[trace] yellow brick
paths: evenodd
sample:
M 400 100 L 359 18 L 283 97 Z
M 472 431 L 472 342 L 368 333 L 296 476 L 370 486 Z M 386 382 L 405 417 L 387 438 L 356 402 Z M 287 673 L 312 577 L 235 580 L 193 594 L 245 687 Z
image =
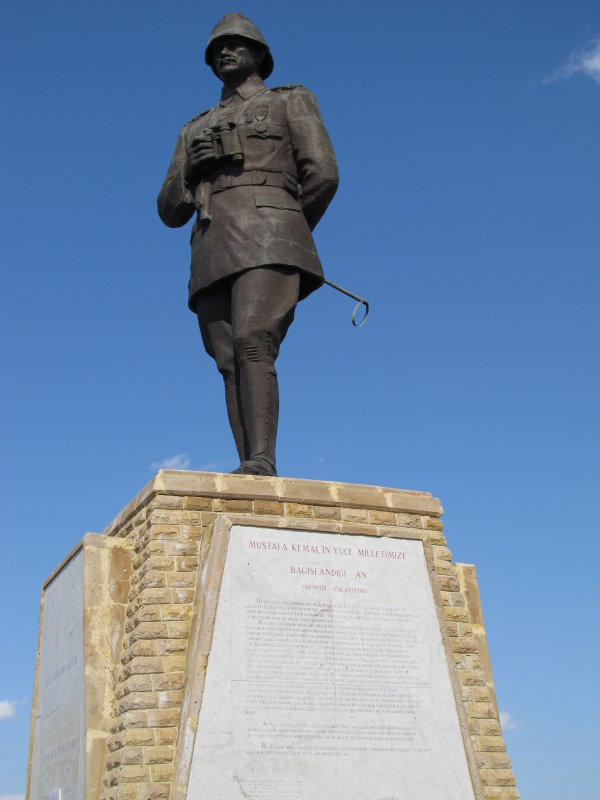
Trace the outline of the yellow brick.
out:
M 369 512 L 367 509 L 357 508 L 342 508 L 342 520 L 348 522 L 369 523 Z
M 142 639 L 149 639 L 168 638 L 168 627 L 166 623 L 154 623 L 141 623 L 137 625 L 134 633 L 131 638 L 132 642 Z
M 197 556 L 198 550 L 198 543 L 193 541 L 169 541 L 165 543 L 165 551 L 167 556 Z
M 174 744 L 177 736 L 177 730 L 176 726 L 171 728 L 158 728 L 154 729 L 155 741 L 157 745 L 161 745 Z
M 398 520 L 397 524 L 402 527 L 415 528 L 421 528 L 421 517 L 416 515 L 404 513 L 398 513 Z
M 184 655 L 187 648 L 187 641 L 184 639 L 167 639 L 169 640 L 156 641 L 155 644 L 157 653 L 162 656 L 169 656 Z
M 180 707 L 182 700 L 182 691 L 173 690 L 171 691 L 158 692 L 158 705 L 160 709 L 175 708 Z
M 121 751 L 122 755 L 121 760 L 121 764 L 134 765 L 140 765 L 144 763 L 144 758 L 143 749 L 140 747 L 127 746 Z
M 422 527 L 427 530 L 435 531 L 439 531 L 443 530 L 444 524 L 442 520 L 438 518 L 423 515 L 421 517 Z
M 184 670 L 185 666 L 185 658 L 180 656 L 173 656 L 169 657 L 165 657 L 163 661 L 164 661 L 164 673 L 176 672 L 180 672 Z
M 160 572 L 146 572 L 140 582 L 140 587 L 141 589 L 165 587 L 166 583 L 164 573 Z
M 208 510 L 212 510 L 213 502 L 212 498 L 208 497 L 191 497 L 187 496 L 183 498 L 183 508 L 187 510 L 196 510 L 201 511 Z
M 261 515 L 279 515 L 283 516 L 284 512 L 284 508 L 283 504 L 275 501 L 255 500 L 254 503 L 254 513 Z
M 121 731 L 107 737 L 107 748 L 109 752 L 113 752 L 113 751 L 123 747 L 125 743 L 125 733 Z
M 434 559 L 434 566 L 435 572 L 437 576 L 448 576 L 453 577 L 455 573 L 454 565 L 450 562 L 447 561 Z
M 129 746 L 148 746 L 154 744 L 154 734 L 152 730 L 139 728 L 140 729 L 132 729 L 124 731 L 123 734 L 124 743 Z
M 488 757 L 489 767 L 491 769 L 500 769 L 511 770 L 511 764 L 510 759 L 506 753 L 490 753 Z
M 171 591 L 167 588 L 146 588 L 139 594 L 139 602 L 142 604 L 161 604 L 170 602 L 171 598 Z
M 127 666 L 127 674 L 145 674 L 161 672 L 163 668 L 162 659 L 155 657 L 145 658 L 137 657 L 132 659 Z
M 506 750 L 506 746 L 504 740 L 499 736 L 488 736 L 482 735 L 479 740 L 479 750 L 483 752 L 502 752 Z
M 339 507 L 331 506 L 325 506 L 315 505 L 313 508 L 313 516 L 318 519 L 329 520 L 341 520 L 341 510 Z
M 485 686 L 485 678 L 483 672 L 479 670 L 462 670 L 459 674 L 460 679 L 463 685 L 476 686 Z
M 223 502 L 224 510 L 227 512 L 242 513 L 247 512 L 252 512 L 252 500 L 242 499 L 234 499 L 230 500 L 224 500 Z
M 487 736 L 501 736 L 501 730 L 499 722 L 495 719 L 489 719 L 483 720 L 482 718 L 481 723 L 481 731 L 482 735 Z
M 445 607 L 452 605 L 451 600 L 451 595 L 448 591 L 440 590 L 440 597 L 442 605 L 444 608 L 444 614 L 445 612 Z
M 170 783 L 157 783 L 153 781 L 152 783 L 143 783 L 138 786 L 139 800 L 167 800 L 170 796 Z
M 477 645 L 476 640 L 472 637 L 460 637 L 452 640 L 451 645 L 453 652 L 458 653 L 468 653 L 477 652 Z
M 145 674 L 133 675 L 127 679 L 126 686 L 128 693 L 135 692 L 144 692 L 152 690 L 152 681 L 151 676 Z
M 472 702 L 467 704 L 467 713 L 469 717 L 476 718 L 495 718 L 495 709 L 491 703 L 477 702 Z
M 486 785 L 484 788 L 484 796 L 485 800 L 500 800 L 501 796 L 500 790 L 495 787 L 491 787 Z M 487 781 L 487 775 L 486 778 Z
M 178 526 L 169 524 L 153 524 L 151 528 L 152 532 L 152 538 L 160 540 L 172 540 L 181 538 L 182 534 Z
M 172 762 L 173 756 L 173 748 L 169 745 L 165 745 L 163 746 L 158 746 L 146 748 L 144 750 L 144 763 L 149 764 L 168 763 Z
M 169 587 L 176 588 L 191 588 L 195 586 L 196 580 L 196 572 L 181 572 L 179 573 L 174 573 L 166 575 L 166 582 Z
M 382 529 L 368 524 L 355 522 L 343 521 L 339 523 L 339 531 L 342 533 L 347 533 L 353 535 L 361 535 L 374 536 L 381 535 Z
M 171 524 L 176 525 L 183 525 L 187 524 L 196 525 L 201 524 L 201 514 L 199 510 L 175 510 L 170 512 L 169 516 Z
M 152 780 L 156 782 L 167 782 L 171 781 L 173 774 L 173 765 L 172 764 L 155 764 L 150 766 Z
M 112 720 L 110 726 L 111 733 L 116 733 L 131 728 L 145 728 L 148 724 L 148 716 L 146 711 L 131 711 L 123 714 Z
M 168 638 L 183 639 L 187 639 L 189 634 L 190 628 L 190 624 L 189 620 L 184 622 L 171 622 L 167 623 L 168 629 Z
M 369 520 L 371 524 L 397 526 L 397 515 L 393 512 L 371 510 L 369 513 Z
M 138 693 L 130 694 L 118 701 L 115 705 L 115 717 L 130 711 L 156 708 L 158 704 L 158 698 L 155 692 L 149 692 Z
M 164 557 L 166 552 L 166 544 L 164 541 L 150 540 L 147 545 L 144 552 L 144 555 L 147 559 L 151 555 L 159 556 L 160 557 Z
M 114 796 L 115 800 L 138 800 L 138 794 L 136 785 L 128 784 L 130 785 L 122 785 L 116 787 L 116 792 Z
M 123 749 L 118 749 L 109 753 L 106 759 L 106 766 L 107 770 L 111 770 L 116 768 L 121 765 Z
M 300 518 L 312 518 L 312 506 L 307 504 L 295 503 L 285 503 L 285 511 L 286 515 L 293 517 Z
M 150 775 L 148 767 L 139 765 L 124 765 L 120 767 L 118 777 L 119 781 L 127 783 L 146 781 L 149 779 Z
M 460 588 L 458 581 L 456 577 L 448 576 L 438 576 L 438 584 L 441 591 L 454 592 L 458 592 Z
M 194 598 L 194 589 L 182 588 L 175 588 L 171 590 L 171 602 L 179 604 L 180 603 L 192 603 Z
M 152 681 L 154 690 L 159 691 L 168 691 L 179 690 L 183 688 L 184 680 L 184 674 L 181 672 L 174 672 L 160 675 L 152 675 Z
M 178 572 L 192 572 L 197 570 L 199 564 L 199 560 L 197 556 L 187 556 L 183 557 L 175 557 L 175 570 Z
M 515 777 L 511 769 L 496 769 L 490 771 L 489 775 L 490 779 L 490 785 L 501 787 L 508 786 L 514 786 L 516 783 Z
M 446 546 L 438 545 L 433 545 L 432 548 L 434 559 L 444 561 L 452 561 L 452 554 L 450 550 Z
M 431 545 L 437 545 L 446 546 L 446 540 L 442 533 L 428 530 L 424 538 L 425 542 Z
M 480 733 L 480 720 L 476 719 L 468 718 L 467 723 L 469 730 L 470 736 L 478 736 Z
M 447 620 L 451 620 L 457 622 L 463 622 L 467 623 L 470 621 L 466 609 L 462 607 L 458 607 L 446 606 L 444 609 L 444 615 Z
M 485 686 L 476 686 L 473 690 L 473 697 L 474 701 L 479 702 L 488 703 L 493 701 L 492 693 L 489 687 Z
M 165 604 L 160 608 L 160 612 L 163 621 L 175 621 L 188 620 L 191 615 L 191 607 L 187 604 L 178 603 L 180 604 Z
M 173 570 L 175 561 L 172 557 L 160 556 L 150 556 L 140 570 L 140 574 L 144 575 L 148 572 L 168 572 Z
M 140 640 L 128 646 L 124 644 L 124 651 L 121 659 L 123 663 L 127 663 L 137 657 L 152 657 L 157 655 L 154 640 Z
M 179 709 L 162 709 L 158 710 L 153 710 L 148 712 L 148 724 L 150 728 L 157 727 L 157 728 L 164 727 L 168 728 L 178 725 L 180 716 Z
M 149 506 L 149 510 L 152 511 L 155 509 L 174 509 L 183 508 L 183 498 L 179 496 L 167 495 L 156 495 Z

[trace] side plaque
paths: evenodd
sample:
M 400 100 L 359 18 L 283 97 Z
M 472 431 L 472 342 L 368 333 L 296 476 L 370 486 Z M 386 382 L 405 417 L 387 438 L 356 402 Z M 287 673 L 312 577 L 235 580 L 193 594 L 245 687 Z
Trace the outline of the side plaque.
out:
M 190 773 L 187 797 L 196 800 L 271 800 L 275 797 L 305 800 L 475 800 L 422 542 L 417 540 L 381 538 L 234 526 L 231 530 Z
M 83 603 L 83 551 L 79 551 L 46 588 L 45 593 L 39 667 L 39 679 L 30 798 L 34 800 L 52 800 L 56 798 L 83 799 L 84 727 Z

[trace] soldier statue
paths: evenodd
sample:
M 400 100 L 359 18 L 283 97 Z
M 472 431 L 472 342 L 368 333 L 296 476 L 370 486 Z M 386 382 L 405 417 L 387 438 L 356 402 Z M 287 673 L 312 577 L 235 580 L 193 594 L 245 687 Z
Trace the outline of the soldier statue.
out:
M 281 344 L 294 317 L 296 304 L 324 283 L 323 271 L 311 233 L 331 202 L 339 183 L 336 159 L 315 98 L 307 89 L 296 85 L 268 88 L 263 81 L 272 73 L 274 62 L 268 45 L 254 24 L 240 13 L 226 14 L 211 33 L 204 59 L 224 85 L 218 105 L 189 121 L 179 133 L 175 151 L 158 199 L 158 211 L 163 222 L 170 227 L 183 226 L 196 214 L 191 236 L 191 272 L 188 306 L 197 316 L 204 346 L 224 379 L 227 412 L 240 461 L 237 473 L 255 475 L 276 475 L 275 447 L 279 406 L 277 373 L 274 366 Z

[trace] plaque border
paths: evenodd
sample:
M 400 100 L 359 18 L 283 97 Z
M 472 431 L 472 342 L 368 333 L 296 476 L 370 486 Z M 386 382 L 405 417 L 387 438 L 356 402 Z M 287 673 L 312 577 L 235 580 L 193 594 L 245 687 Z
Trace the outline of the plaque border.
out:
M 369 535 L 359 523 L 346 522 L 344 532 L 327 530 L 327 524 L 322 525 L 314 519 L 258 519 L 254 515 L 222 513 L 207 526 L 202 545 L 200 565 L 198 572 L 191 621 L 190 637 L 186 662 L 182 709 L 178 728 L 171 796 L 172 800 L 186 800 L 196 734 L 206 675 L 206 671 L 215 626 L 218 600 L 229 542 L 231 527 L 237 526 L 343 535 Z M 458 676 L 454 667 L 454 656 L 443 608 L 438 577 L 436 572 L 432 545 L 428 540 L 428 531 L 396 526 L 383 536 L 373 535 L 374 539 L 407 539 L 421 541 L 441 637 L 468 769 L 475 800 L 485 799 L 469 729 Z

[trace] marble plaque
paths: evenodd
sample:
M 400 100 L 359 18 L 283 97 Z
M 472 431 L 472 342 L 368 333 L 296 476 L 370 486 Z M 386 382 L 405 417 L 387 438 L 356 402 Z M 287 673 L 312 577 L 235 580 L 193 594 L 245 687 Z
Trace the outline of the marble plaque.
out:
M 83 550 L 80 550 L 66 565 L 45 589 L 42 626 L 31 782 L 30 800 L 83 800 L 84 770 L 84 675 L 83 650 Z
M 196 800 L 274 800 L 433 800 L 473 800 L 474 794 L 422 543 L 418 540 L 381 538 L 235 526 L 231 530 L 186 797 Z

